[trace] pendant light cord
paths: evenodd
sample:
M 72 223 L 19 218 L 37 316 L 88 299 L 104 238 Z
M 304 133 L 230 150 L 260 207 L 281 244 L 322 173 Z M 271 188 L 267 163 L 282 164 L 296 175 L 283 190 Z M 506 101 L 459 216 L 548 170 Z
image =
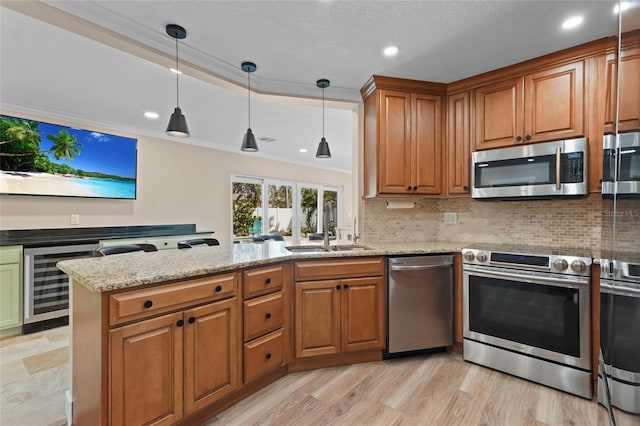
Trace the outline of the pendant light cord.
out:
M 179 74 L 178 53 L 178 39 L 176 36 L 175 40 L 176 44 L 176 106 L 179 107 L 179 87 L 178 89 L 179 81 Z
M 251 72 L 247 71 L 248 81 L 248 120 L 249 126 L 248 126 L 250 129 L 250 123 L 251 107 L 250 96 L 251 92 L 250 79 Z
M 325 122 L 324 124 L 325 118 L 325 103 L 324 90 L 324 86 L 322 89 L 322 102 L 323 100 L 322 107 L 322 137 L 324 138 L 324 132 Z

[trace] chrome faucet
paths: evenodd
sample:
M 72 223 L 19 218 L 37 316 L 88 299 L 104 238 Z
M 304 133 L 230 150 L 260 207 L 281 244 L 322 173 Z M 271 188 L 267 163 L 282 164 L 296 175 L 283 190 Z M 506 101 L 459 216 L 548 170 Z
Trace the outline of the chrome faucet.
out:
M 335 222 L 333 208 L 331 202 L 327 202 L 324 206 L 323 219 L 323 241 L 325 246 L 329 246 L 329 224 Z
M 353 225 L 352 240 L 354 245 L 357 244 L 358 240 L 360 237 L 359 232 L 358 234 L 357 217 L 354 217 Z

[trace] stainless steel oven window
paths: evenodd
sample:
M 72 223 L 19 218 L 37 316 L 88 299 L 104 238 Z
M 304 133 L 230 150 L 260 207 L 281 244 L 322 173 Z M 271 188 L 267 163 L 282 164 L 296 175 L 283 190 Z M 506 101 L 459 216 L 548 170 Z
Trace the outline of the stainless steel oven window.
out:
M 463 331 L 464 337 L 512 350 L 588 370 L 590 366 L 590 314 L 588 278 L 561 276 L 545 273 L 513 271 L 501 268 L 492 268 L 488 271 L 482 266 L 466 266 L 463 275 Z M 541 332 L 545 326 L 546 338 Z

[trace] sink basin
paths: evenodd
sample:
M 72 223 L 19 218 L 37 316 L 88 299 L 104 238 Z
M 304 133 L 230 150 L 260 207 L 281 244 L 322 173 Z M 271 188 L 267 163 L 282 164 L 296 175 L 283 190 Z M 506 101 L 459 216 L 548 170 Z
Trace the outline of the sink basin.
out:
M 286 246 L 285 249 L 291 252 L 296 253 L 303 253 L 324 252 L 328 252 L 332 250 L 323 246 L 316 245 L 308 246 L 304 246 L 300 245 L 302 246 Z
M 286 246 L 285 249 L 291 252 L 296 253 L 315 253 L 330 252 L 353 251 L 357 251 L 370 250 L 371 248 L 361 245 L 333 245 L 329 246 L 313 245 L 301 245 L 299 246 Z

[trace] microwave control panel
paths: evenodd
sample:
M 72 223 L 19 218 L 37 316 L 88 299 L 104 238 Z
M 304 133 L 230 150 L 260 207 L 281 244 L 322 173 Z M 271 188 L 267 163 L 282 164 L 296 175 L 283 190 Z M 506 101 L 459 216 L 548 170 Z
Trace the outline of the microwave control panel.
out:
M 584 182 L 584 160 L 582 151 L 570 153 L 562 154 L 562 183 L 579 183 Z

